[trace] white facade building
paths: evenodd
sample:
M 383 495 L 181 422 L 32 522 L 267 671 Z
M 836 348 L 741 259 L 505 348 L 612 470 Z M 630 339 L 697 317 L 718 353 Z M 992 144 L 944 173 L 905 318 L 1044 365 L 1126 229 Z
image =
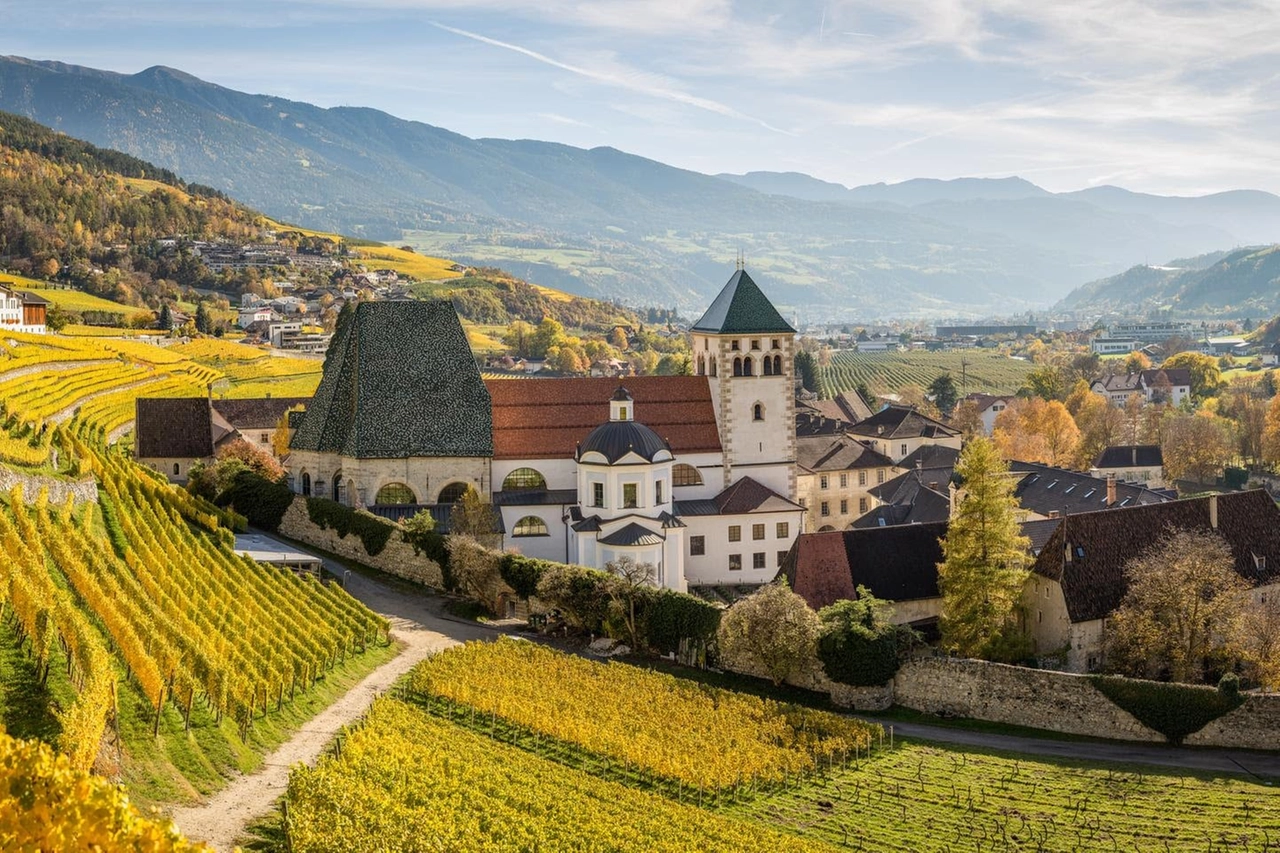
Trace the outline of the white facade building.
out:
M 13 287 L 14 283 L 0 280 L 0 330 L 38 334 L 45 334 L 47 330 L 47 312 L 49 301 L 29 292 L 20 291 Z

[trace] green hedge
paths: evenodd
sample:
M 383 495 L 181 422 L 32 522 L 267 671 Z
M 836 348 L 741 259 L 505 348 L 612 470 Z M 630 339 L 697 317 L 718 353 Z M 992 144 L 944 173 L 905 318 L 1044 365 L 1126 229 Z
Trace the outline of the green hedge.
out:
M 648 603 L 645 614 L 645 625 L 648 645 L 655 651 L 666 654 L 679 652 L 682 640 L 688 640 L 705 648 L 715 638 L 723 610 L 695 596 L 670 590 L 662 590 L 656 592 Z
M 1113 676 L 1091 676 L 1091 681 L 1098 690 L 1115 704 L 1132 715 L 1145 725 L 1164 735 L 1172 743 L 1180 743 L 1187 736 L 1201 729 L 1209 723 L 1238 707 L 1244 700 L 1239 694 L 1190 685 L 1145 681 Z
M 294 497 L 293 493 L 285 483 L 270 481 L 248 469 L 237 474 L 229 487 L 213 501 L 216 506 L 225 508 L 229 507 L 244 517 L 251 526 L 273 532 L 277 530 Z
M 309 497 L 306 502 L 310 521 L 324 529 L 333 529 L 342 538 L 354 532 L 360 539 L 367 554 L 373 558 L 382 552 L 397 526 L 389 521 L 369 514 L 357 512 L 337 502 L 328 499 Z
M 513 553 L 508 553 L 503 556 L 500 568 L 502 578 L 515 592 L 520 598 L 527 600 L 536 595 L 538 583 L 547 569 L 558 564 L 551 561 L 536 559 Z

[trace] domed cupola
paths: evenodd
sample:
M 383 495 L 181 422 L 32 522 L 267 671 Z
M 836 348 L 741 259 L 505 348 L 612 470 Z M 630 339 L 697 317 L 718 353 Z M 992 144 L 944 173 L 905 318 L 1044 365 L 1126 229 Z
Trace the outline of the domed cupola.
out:
M 610 420 L 594 429 L 578 446 L 576 458 L 579 463 L 615 465 L 632 455 L 640 458 L 631 460 L 631 464 L 649 463 L 667 461 L 673 458 L 668 444 L 647 426 L 634 420 L 634 400 L 626 388 L 620 386 L 610 399 Z

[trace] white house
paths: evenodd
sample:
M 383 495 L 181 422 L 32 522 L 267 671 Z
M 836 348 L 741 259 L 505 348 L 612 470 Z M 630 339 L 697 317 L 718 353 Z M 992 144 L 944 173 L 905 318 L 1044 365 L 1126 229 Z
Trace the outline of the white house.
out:
M 51 302 L 32 293 L 17 290 L 14 286 L 15 282 L 0 280 L 0 330 L 41 334 L 47 331 L 47 311 Z
M 1115 374 L 1093 381 L 1092 390 L 1106 397 L 1113 405 L 1122 406 L 1132 394 L 1138 393 L 1147 402 L 1167 402 L 1176 407 L 1191 395 L 1191 374 L 1187 368 L 1160 369 L 1156 368 L 1125 374 Z

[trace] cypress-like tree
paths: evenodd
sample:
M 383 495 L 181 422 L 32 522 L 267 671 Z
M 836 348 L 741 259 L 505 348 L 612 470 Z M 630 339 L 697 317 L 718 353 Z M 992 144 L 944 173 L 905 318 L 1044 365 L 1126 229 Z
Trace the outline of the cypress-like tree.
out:
M 162 304 L 158 317 L 158 328 L 165 330 L 169 330 L 173 328 L 174 322 L 171 310 L 167 302 Z
M 955 470 L 963 485 L 945 537 L 942 542 L 944 561 L 938 565 L 939 585 L 943 598 L 941 626 L 944 647 L 963 655 L 973 657 L 1014 657 L 1018 628 L 1016 617 L 1027 576 L 1029 539 L 1021 534 L 1017 517 L 1018 504 L 1013 492 L 1015 484 L 991 440 L 980 436 L 971 439 L 962 452 Z
M 209 334 L 212 330 L 212 325 L 210 313 L 205 302 L 198 303 L 195 319 L 195 324 L 197 331 L 203 334 Z

